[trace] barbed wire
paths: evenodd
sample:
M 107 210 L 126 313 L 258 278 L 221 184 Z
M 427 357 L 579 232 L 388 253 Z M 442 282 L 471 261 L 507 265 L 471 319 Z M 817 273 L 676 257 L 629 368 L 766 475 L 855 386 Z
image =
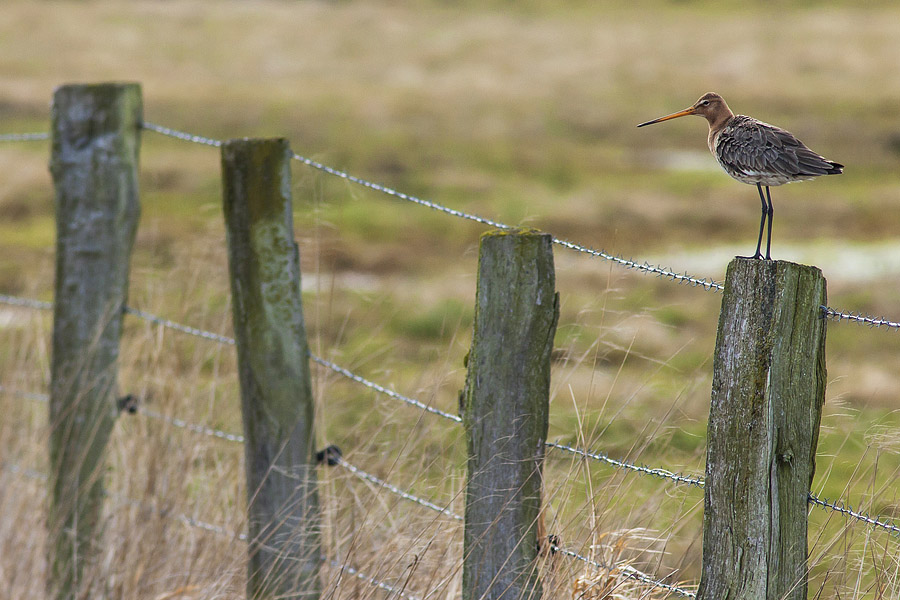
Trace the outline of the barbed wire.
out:
M 310 360 L 328 368 L 341 375 L 375 391 L 418 408 L 424 411 L 432 413 L 457 423 L 461 423 L 462 419 L 457 415 L 452 414 L 433 407 L 413 398 L 398 393 L 366 379 L 332 362 L 312 354 L 310 354 Z
M 554 442 L 545 442 L 546 446 L 568 452 L 631 471 L 698 487 L 703 487 L 703 479 L 683 475 L 659 468 L 653 468 L 611 458 L 603 453 L 589 452 Z M 413 398 L 405 396 L 362 377 L 336 364 L 311 354 L 311 360 L 369 388 L 388 396 L 458 423 L 462 421 L 460 417 L 429 406 Z M 185 325 L 142 311 L 125 306 L 125 312 L 158 325 L 191 335 L 235 346 L 235 340 L 229 337 Z M 874 519 L 838 505 L 821 500 L 810 494 L 810 502 L 821 508 L 828 508 L 855 519 L 892 532 L 896 532 L 897 527 L 880 518 Z M 227 440 L 241 436 L 190 423 L 176 418 L 157 415 L 173 425 Z M 0 302 L 23 307 L 44 310 L 52 309 L 52 303 L 32 299 L 0 294 Z M 6 390 L 0 384 L 0 391 Z
M 393 197 L 455 217 L 506 230 L 516 229 L 515 227 L 495 220 L 452 208 L 352 175 L 345 171 L 331 167 L 307 157 L 294 153 L 292 157 L 303 164 L 333 176 L 381 193 Z M 677 282 L 699 287 L 711 291 L 721 291 L 725 287 L 716 281 L 699 278 L 647 263 L 642 263 L 558 238 L 553 236 L 552 242 L 568 249 L 607 260 L 627 268 L 660 276 Z M 191 142 L 212 146 L 221 146 L 221 141 L 149 123 L 144 123 L 144 128 L 164 135 Z
M 219 147 L 224 143 L 220 140 L 193 134 L 177 130 L 147 122 L 143 122 L 140 126 L 144 129 L 181 140 L 208 146 Z
M 829 501 L 828 499 L 820 499 L 810 493 L 808 497 L 808 502 L 818 507 L 825 509 L 829 509 L 840 514 L 845 517 L 849 517 L 868 524 L 872 526 L 881 528 L 895 535 L 900 535 L 900 527 L 888 522 L 881 517 L 873 518 L 863 513 L 854 510 L 848 505 L 842 503 Z
M 346 572 L 361 580 L 387 592 L 398 596 L 407 600 L 420 600 L 419 597 L 411 595 L 394 586 L 378 580 L 371 576 L 361 572 L 351 566 L 334 561 L 329 561 L 329 564 L 343 572 Z
M 138 406 L 135 411 L 152 419 L 163 421 L 173 426 L 180 428 L 199 434 L 222 439 L 226 441 L 243 444 L 245 440 L 244 436 L 238 434 L 230 433 L 202 425 L 191 423 L 179 418 L 173 417 L 139 406 Z
M 684 597 L 695 598 L 697 594 L 693 591 L 670 584 L 667 584 L 648 575 L 629 565 L 612 566 L 603 564 L 570 550 L 561 547 L 555 544 L 550 545 L 551 550 L 583 562 L 594 567 L 599 570 L 603 571 L 612 572 L 616 571 L 620 573 L 625 577 L 653 587 L 666 590 Z
M 463 517 L 455 513 L 448 508 L 439 506 L 436 504 L 405 491 L 381 479 L 354 466 L 342 458 L 338 458 L 336 464 L 347 470 L 361 479 L 368 481 L 404 499 L 411 501 L 436 512 L 443 514 L 457 521 L 462 521 Z
M 883 318 L 876 318 L 857 312 L 849 312 L 841 311 L 822 305 L 819 308 L 823 311 L 823 317 L 839 322 L 844 320 L 848 320 L 859 324 L 868 325 L 873 328 L 885 326 L 890 329 L 896 329 L 900 330 L 900 321 L 893 321 Z
M 126 314 L 130 314 L 144 320 L 160 326 L 201 338 L 229 345 L 236 345 L 235 339 L 230 337 L 196 328 L 192 327 L 169 320 L 150 313 L 126 306 L 122 308 Z
M 335 463 L 357 477 L 381 487 L 402 498 L 408 500 L 457 520 L 462 520 L 462 517 L 445 507 L 441 507 L 429 501 L 407 492 L 348 462 L 343 457 L 338 457 Z M 231 433 L 187 421 L 157 412 L 137 404 L 134 408 L 134 412 L 145 416 L 191 432 L 240 444 L 246 443 L 243 435 Z M 49 394 L 11 390 L 0 384 L 0 393 L 7 393 L 22 398 L 45 403 L 49 402 Z
M 702 478 L 683 475 L 659 468 L 653 468 L 611 458 L 604 453 L 586 451 L 555 442 L 545 442 L 546 446 L 638 473 L 701 488 L 706 484 Z M 816 507 L 837 512 L 846 518 L 850 518 L 884 530 L 896 535 L 900 535 L 900 528 L 884 517 L 873 517 L 854 510 L 848 505 L 819 498 L 810 492 L 808 502 Z M 459 521 L 462 517 L 446 508 L 411 494 L 355 466 L 340 457 L 338 464 L 356 476 L 382 487 L 400 497 L 414 502 Z M 138 405 L 135 411 L 150 418 L 163 421 L 171 425 L 195 433 L 236 443 L 244 443 L 244 436 L 189 422 L 179 418 L 165 415 Z M 49 401 L 48 394 L 10 389 L 0 383 L 0 393 L 7 393 L 21 398 L 45 403 Z
M 162 517 L 177 520 L 188 526 L 231 539 L 237 539 L 244 542 L 249 542 L 249 536 L 245 533 L 234 532 L 225 528 L 182 513 L 175 513 L 129 497 L 120 493 L 104 490 L 104 495 L 118 502 L 140 509 L 145 509 L 149 508 Z M 332 567 L 348 573 L 361 580 L 375 587 L 409 600 L 419 600 L 418 597 L 408 594 L 349 565 L 336 560 L 331 560 L 323 556 L 321 560 L 328 563 Z M 13 463 L 4 461 L 1 467 L 10 472 L 36 481 L 47 482 L 50 477 L 45 473 Z
M 35 299 L 13 296 L 4 294 L 0 294 L 0 302 L 9 305 L 40 310 L 53 310 L 53 302 L 46 302 Z
M 652 476 L 663 479 L 668 479 L 678 483 L 685 484 L 701 488 L 705 485 L 703 479 L 683 475 L 659 468 L 653 468 L 621 460 L 613 459 L 604 453 L 590 452 L 555 442 L 544 442 L 547 447 L 558 449 L 586 458 L 605 463 L 614 467 Z
M 16 142 L 39 141 L 44 141 L 50 139 L 50 134 L 47 132 L 36 132 L 32 133 L 16 133 L 0 134 L 0 142 Z

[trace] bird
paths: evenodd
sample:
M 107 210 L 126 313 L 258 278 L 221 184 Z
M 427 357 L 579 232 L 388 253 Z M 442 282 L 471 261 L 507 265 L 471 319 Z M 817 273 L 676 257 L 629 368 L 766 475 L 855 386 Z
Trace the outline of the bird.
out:
M 691 106 L 681 111 L 642 123 L 637 128 L 689 115 L 697 115 L 705 118 L 709 124 L 708 147 L 724 171 L 733 178 L 743 183 L 756 184 L 762 205 L 762 213 L 757 247 L 753 256 L 741 258 L 763 259 L 761 247 L 764 230 L 768 222 L 765 260 L 771 260 L 771 240 L 774 209 L 769 188 L 787 183 L 813 179 L 822 175 L 842 174 L 844 165 L 827 159 L 811 150 L 791 133 L 783 129 L 748 116 L 734 114 L 721 95 L 711 92 L 703 95 Z

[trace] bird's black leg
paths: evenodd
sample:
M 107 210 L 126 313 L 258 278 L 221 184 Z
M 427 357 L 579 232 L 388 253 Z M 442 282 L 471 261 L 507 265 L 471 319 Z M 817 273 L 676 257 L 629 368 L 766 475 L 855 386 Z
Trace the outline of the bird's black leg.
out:
M 757 246 L 755 254 L 750 257 L 739 257 L 741 258 L 762 259 L 761 246 L 764 231 L 767 218 L 771 209 L 770 205 L 767 204 L 765 196 L 763 194 L 761 184 L 758 183 L 757 186 L 761 201 L 762 207 L 762 212 Z
M 770 250 L 771 248 L 772 226 L 773 221 L 774 207 L 771 199 L 769 186 L 766 186 L 766 194 L 768 201 L 768 208 L 766 212 L 768 218 L 767 241 L 767 249 L 765 259 L 767 260 L 771 260 Z

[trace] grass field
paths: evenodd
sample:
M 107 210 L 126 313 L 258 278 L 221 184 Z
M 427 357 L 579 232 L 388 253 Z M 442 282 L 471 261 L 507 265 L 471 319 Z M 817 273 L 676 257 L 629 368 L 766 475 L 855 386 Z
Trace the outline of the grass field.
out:
M 731 256 L 753 252 L 759 208 L 755 190 L 722 174 L 705 147 L 706 124 L 688 118 L 639 130 L 636 123 L 686 107 L 707 90 L 720 92 L 735 110 L 790 129 L 817 151 L 847 166 L 844 175 L 772 190 L 776 211 L 773 256 L 820 266 L 828 280 L 829 306 L 900 319 L 900 8 L 889 2 L 779 2 L 767 7 L 737 2 L 548 2 L 227 2 L 174 1 L 5 3 L 0 21 L 0 133 L 47 130 L 51 92 L 60 83 L 126 80 L 143 84 L 146 121 L 213 137 L 286 136 L 297 153 L 408 193 L 509 223 L 533 226 L 593 247 L 721 280 Z M 396 390 L 454 412 L 471 335 L 478 236 L 484 229 L 297 165 L 293 170 L 296 231 L 303 263 L 304 308 L 313 352 Z M 556 342 L 550 438 L 685 474 L 702 474 L 714 342 L 720 295 L 647 276 L 558 248 L 555 257 L 562 312 Z M 194 434 L 139 415 L 121 417 L 111 445 L 104 546 L 90 598 L 235 598 L 243 596 L 245 546 L 232 538 L 186 525 L 172 516 L 184 514 L 236 533 L 244 528 L 242 450 L 237 444 Z M 180 322 L 231 334 L 218 151 L 144 132 L 142 150 L 142 218 L 133 260 L 130 304 Z M 671 582 L 699 580 L 703 492 L 549 453 L 546 490 L 550 528 L 568 548 L 608 561 L 616 559 Z M 828 326 L 828 384 L 814 493 L 900 521 L 900 333 L 834 322 Z M 328 554 L 420 598 L 458 598 L 461 543 L 460 524 L 391 495 L 339 469 L 320 469 Z M 350 463 L 461 513 L 465 439 L 457 426 L 390 400 L 324 370 L 314 370 L 320 444 L 337 443 Z M 154 411 L 231 432 L 241 431 L 234 350 L 128 318 L 119 382 Z M 0 292 L 52 300 L 54 223 L 46 142 L 0 143 Z M 828 512 L 810 509 L 810 599 L 900 599 L 899 539 Z M 6 469 L 0 473 L 0 587 L 17 599 L 44 595 L 43 484 Z M 49 369 L 50 316 L 0 305 L 0 384 L 7 390 L 45 392 Z M 43 471 L 47 436 L 46 405 L 0 393 L 2 461 Z M 570 598 L 576 578 L 598 576 L 577 562 L 558 557 L 548 568 L 549 597 Z M 383 598 L 387 593 L 326 564 L 328 598 Z M 633 585 L 615 590 L 626 599 L 656 597 Z

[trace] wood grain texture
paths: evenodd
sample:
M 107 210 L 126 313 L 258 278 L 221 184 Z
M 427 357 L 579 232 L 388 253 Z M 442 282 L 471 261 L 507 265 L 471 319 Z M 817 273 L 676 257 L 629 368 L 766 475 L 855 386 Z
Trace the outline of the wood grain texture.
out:
M 233 320 L 237 347 L 245 441 L 245 461 L 248 501 L 249 560 L 247 598 L 317 598 L 320 592 L 320 522 L 314 452 L 314 405 L 312 397 L 307 343 L 300 293 L 299 249 L 294 241 L 289 146 L 285 139 L 245 139 L 228 141 L 222 147 L 224 207 L 233 303 Z
M 52 598 L 75 598 L 85 575 L 84 566 L 93 559 L 103 498 L 102 475 L 105 449 L 116 418 L 115 392 L 123 310 L 127 296 L 130 259 L 140 212 L 138 192 L 138 156 L 142 110 L 141 88 L 136 84 L 65 85 L 55 90 L 51 110 L 52 135 L 50 169 L 54 181 L 57 235 L 50 397 L 50 456 L 49 551 L 48 592 Z
M 703 548 L 703 569 L 698 598 L 702 600 L 746 599 L 751 600 L 806 600 L 807 500 L 815 466 L 815 454 L 825 390 L 825 324 L 820 308 L 826 301 L 825 281 L 819 269 L 781 261 L 738 259 L 729 264 L 717 337 L 708 433 Z
M 464 539 L 463 600 L 541 598 L 542 587 L 536 571 L 538 521 L 541 507 L 542 473 L 549 407 L 550 359 L 558 314 L 551 236 L 530 231 L 489 232 L 481 238 L 473 341 L 467 364 L 467 380 L 463 398 L 463 414 L 469 454 Z

